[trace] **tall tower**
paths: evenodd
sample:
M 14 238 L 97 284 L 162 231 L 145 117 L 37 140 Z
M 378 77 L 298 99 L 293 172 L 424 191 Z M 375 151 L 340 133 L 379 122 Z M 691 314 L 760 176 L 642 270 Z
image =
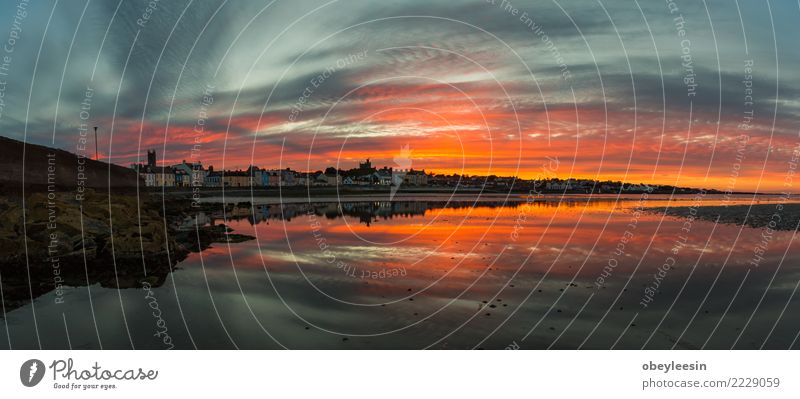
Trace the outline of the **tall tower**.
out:
M 151 167 L 155 167 L 156 165 L 156 154 L 155 150 L 148 150 L 147 155 L 147 165 Z
M 372 166 L 370 161 L 368 157 L 366 160 L 367 161 L 363 163 L 359 163 L 359 169 L 364 170 L 369 170 L 373 167 Z

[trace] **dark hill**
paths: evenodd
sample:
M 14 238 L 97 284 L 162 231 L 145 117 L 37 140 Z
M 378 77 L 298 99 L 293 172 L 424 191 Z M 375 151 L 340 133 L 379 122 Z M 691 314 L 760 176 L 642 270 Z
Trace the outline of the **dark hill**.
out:
M 134 170 L 116 165 L 81 157 L 66 151 L 28 143 L 0 136 L 0 185 L 7 191 L 15 191 L 21 187 L 23 180 L 26 187 L 44 187 L 51 185 L 70 191 L 76 190 L 81 183 L 85 188 L 106 189 L 110 186 L 114 188 L 122 188 L 135 187 L 139 178 Z

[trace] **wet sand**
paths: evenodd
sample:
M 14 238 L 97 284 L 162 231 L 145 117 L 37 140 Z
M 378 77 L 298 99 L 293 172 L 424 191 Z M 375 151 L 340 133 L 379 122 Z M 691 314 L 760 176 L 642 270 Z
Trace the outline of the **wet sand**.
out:
M 683 217 L 690 217 L 693 213 L 696 218 L 703 220 L 728 224 L 744 225 L 755 228 L 763 228 L 769 226 L 771 221 L 775 224 L 771 227 L 776 230 L 791 231 L 797 230 L 800 223 L 800 203 L 773 203 L 771 204 L 739 205 L 732 205 L 728 206 L 718 205 L 699 206 L 695 208 L 686 206 L 676 207 L 662 207 L 646 208 L 646 210 L 655 213 L 665 213 L 670 216 Z

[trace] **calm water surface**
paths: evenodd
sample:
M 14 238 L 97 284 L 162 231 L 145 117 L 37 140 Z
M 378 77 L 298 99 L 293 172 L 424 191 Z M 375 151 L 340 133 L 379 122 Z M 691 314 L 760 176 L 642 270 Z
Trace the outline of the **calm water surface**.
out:
M 681 219 L 636 211 L 641 205 L 632 194 L 630 201 L 584 200 L 495 203 L 444 203 L 440 201 L 374 202 L 261 205 L 216 221 L 257 239 L 241 243 L 217 244 L 202 252 L 191 254 L 162 282 L 145 289 L 118 289 L 95 286 L 66 288 L 63 305 L 54 303 L 52 292 L 8 313 L 0 328 L 0 347 L 32 348 L 116 348 L 376 348 L 668 348 L 789 348 L 797 345 L 800 305 L 795 291 L 800 280 L 800 253 L 792 243 L 794 232 L 775 232 L 767 244 L 765 256 L 753 266 L 754 249 L 763 242 L 762 229 Z M 645 206 L 663 206 L 667 201 L 651 200 Z M 214 216 L 203 214 L 198 221 L 209 222 Z M 720 202 L 710 197 L 703 203 Z

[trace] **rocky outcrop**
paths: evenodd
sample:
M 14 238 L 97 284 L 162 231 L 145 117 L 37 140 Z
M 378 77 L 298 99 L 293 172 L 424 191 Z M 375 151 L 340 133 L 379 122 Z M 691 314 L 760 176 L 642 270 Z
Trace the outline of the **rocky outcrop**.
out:
M 156 209 L 148 204 L 137 204 L 137 197 L 128 195 L 109 196 L 88 190 L 82 201 L 77 201 L 71 193 L 56 193 L 36 192 L 23 198 L 7 197 L 0 198 L 0 266 L 6 310 L 19 306 L 46 292 L 57 290 L 63 285 L 78 286 L 98 283 L 102 286 L 124 288 L 139 287 L 141 281 L 146 280 L 153 285 L 160 285 L 178 260 L 184 259 L 189 250 L 170 237 L 166 220 Z
M 115 195 L 87 190 L 81 202 L 71 193 L 39 191 L 26 195 L 24 202 L 21 197 L 0 197 L 0 278 L 2 282 L 4 304 L 7 311 L 22 305 L 47 292 L 60 290 L 60 286 L 81 286 L 95 284 L 115 288 L 140 288 L 144 280 L 151 286 L 160 286 L 178 262 L 184 259 L 189 253 L 203 250 L 215 242 L 239 242 L 253 237 L 233 234 L 226 225 L 201 225 L 189 232 L 179 228 L 179 221 L 185 220 L 190 210 L 189 202 L 171 201 L 168 213 L 163 213 L 161 200 L 151 194 L 140 196 L 126 194 Z
M 89 190 L 82 201 L 78 201 L 70 194 L 48 194 L 39 192 L 27 196 L 25 200 L 5 198 L 0 199 L 0 218 L 2 222 L 0 252 L 4 264 L 23 262 L 26 254 L 29 263 L 45 262 L 53 253 L 64 259 L 85 258 L 89 261 L 107 256 L 118 258 L 140 256 L 142 252 L 155 255 L 167 252 L 170 247 L 175 247 L 176 243 L 168 241 L 166 219 L 148 201 L 137 201 L 137 197 L 126 195 L 110 196 Z

